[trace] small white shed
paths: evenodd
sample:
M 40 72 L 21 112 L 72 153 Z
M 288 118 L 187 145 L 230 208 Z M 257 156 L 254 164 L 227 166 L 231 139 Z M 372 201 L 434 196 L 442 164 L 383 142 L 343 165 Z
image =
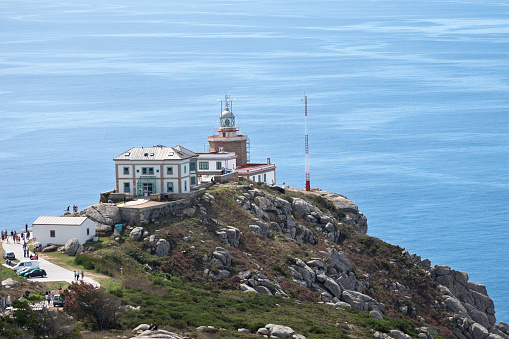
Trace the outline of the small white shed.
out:
M 62 217 L 40 216 L 32 223 L 33 235 L 37 242 L 40 242 L 42 246 L 46 246 L 48 243 L 61 244 L 65 244 L 69 239 L 78 238 L 80 244 L 83 244 L 95 236 L 95 222 L 86 217 Z

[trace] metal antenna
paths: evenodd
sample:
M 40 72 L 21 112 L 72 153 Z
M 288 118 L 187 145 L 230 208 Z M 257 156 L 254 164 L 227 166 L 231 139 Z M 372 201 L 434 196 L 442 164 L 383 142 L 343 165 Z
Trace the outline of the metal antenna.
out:
M 309 148 L 308 137 L 307 116 L 307 96 L 304 96 L 305 108 L 305 189 L 306 191 L 310 191 L 310 183 L 309 164 Z

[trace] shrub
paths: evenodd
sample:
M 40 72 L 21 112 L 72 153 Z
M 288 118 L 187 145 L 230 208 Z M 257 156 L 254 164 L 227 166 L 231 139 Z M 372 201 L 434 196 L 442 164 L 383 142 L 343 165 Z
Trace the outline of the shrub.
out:
M 126 311 L 119 300 L 112 295 L 90 284 L 84 283 L 72 283 L 65 292 L 66 300 L 64 308 L 70 314 L 77 319 L 81 320 L 91 329 L 99 329 L 101 330 L 117 328 L 119 319 Z

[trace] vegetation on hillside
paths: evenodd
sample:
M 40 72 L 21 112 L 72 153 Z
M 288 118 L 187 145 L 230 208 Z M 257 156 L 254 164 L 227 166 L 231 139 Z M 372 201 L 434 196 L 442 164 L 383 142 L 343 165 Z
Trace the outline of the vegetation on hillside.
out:
M 344 226 L 339 243 L 332 243 L 310 225 L 299 214 L 294 215 L 297 222 L 308 227 L 313 233 L 318 242 L 314 245 L 296 242 L 275 231 L 271 238 L 252 233 L 248 226 L 253 223 L 253 216 L 236 202 L 237 197 L 251 188 L 243 185 L 215 185 L 208 192 L 215 197 L 215 202 L 199 202 L 208 212 L 203 216 L 198 211 L 191 217 L 173 215 L 160 218 L 152 224 L 144 225 L 145 230 L 169 241 L 171 245 L 170 255 L 163 257 L 147 254 L 147 248 L 151 245 L 146 241 L 133 242 L 129 237 L 129 229 L 125 230 L 119 239 L 102 239 L 94 251 L 76 256 L 71 264 L 78 268 L 105 275 L 111 283 L 103 284 L 104 288 L 97 290 L 90 286 L 73 284 L 65 291 L 70 301 L 65 308 L 66 314 L 71 314 L 81 330 L 114 330 L 131 329 L 142 323 L 157 323 L 159 327 L 195 338 L 201 335 L 195 330 L 199 326 L 213 326 L 221 338 L 234 338 L 259 337 L 237 332 L 238 328 L 248 328 L 253 332 L 269 323 L 285 325 L 308 338 L 371 338 L 376 330 L 385 333 L 397 329 L 417 339 L 415 328 L 425 326 L 437 329 L 441 335 L 434 338 L 454 338 L 447 326 L 447 314 L 436 306 L 440 298 L 431 279 L 402 254 L 403 249 L 374 238 L 355 232 L 352 227 Z M 347 253 L 352 264 L 352 270 L 357 277 L 369 277 L 370 286 L 362 292 L 385 304 L 384 321 L 369 318 L 369 313 L 329 304 L 318 303 L 319 293 L 294 282 L 289 267 L 298 258 L 306 261 L 312 258 L 323 258 L 327 250 L 333 248 Z M 288 298 L 241 292 L 238 273 L 246 270 L 261 272 L 272 280 L 279 282 Z M 239 247 L 227 247 L 232 259 L 231 267 L 217 266 L 202 258 L 211 256 L 216 247 L 226 247 L 224 241 L 215 232 L 228 225 L 242 230 Z M 255 185 L 261 190 L 290 202 L 296 198 L 303 198 L 340 221 L 345 214 L 324 197 L 296 192 L 279 193 L 263 185 Z M 203 272 L 207 269 L 214 271 L 224 269 L 230 272 L 229 278 L 213 281 Z M 387 287 L 399 282 L 410 289 L 394 291 Z M 9 331 L 23 325 L 9 322 Z M 406 307 L 409 312 L 401 312 L 401 307 Z M 84 309 L 83 304 L 95 306 Z M 44 293 L 42 288 L 34 294 Z M 3 325 L 10 321 L 3 318 Z

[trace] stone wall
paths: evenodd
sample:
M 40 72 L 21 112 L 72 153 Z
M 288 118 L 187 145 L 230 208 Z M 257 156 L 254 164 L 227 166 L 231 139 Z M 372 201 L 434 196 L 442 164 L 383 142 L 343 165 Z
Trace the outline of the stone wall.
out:
M 122 219 L 130 226 L 139 226 L 150 223 L 156 218 L 167 215 L 171 214 L 175 215 L 182 214 L 184 210 L 191 202 L 187 199 L 183 199 L 160 204 L 158 205 L 139 208 L 126 206 L 119 206 L 120 211 Z

